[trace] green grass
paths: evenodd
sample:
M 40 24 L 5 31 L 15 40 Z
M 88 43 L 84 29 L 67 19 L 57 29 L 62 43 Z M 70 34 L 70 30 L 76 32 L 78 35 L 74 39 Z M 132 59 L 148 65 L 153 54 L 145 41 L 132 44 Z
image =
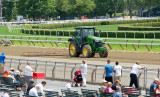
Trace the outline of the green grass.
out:
M 99 25 L 94 27 L 96 27 L 96 29 L 103 31 L 118 31 L 118 26 L 121 26 L 119 25 Z M 66 28 L 58 28 L 55 30 L 75 30 L 74 27 L 68 27 Z
M 12 33 L 8 31 L 8 30 L 7 26 L 0 26 L 0 35 L 15 35 L 30 36 L 44 36 L 42 35 L 31 35 L 20 33 L 20 31 L 17 32 L 17 31 L 12 32 Z M 102 26 L 97 26 L 98 28 L 102 27 L 102 29 L 107 29 L 105 28 L 112 30 L 116 28 L 117 27 L 119 26 L 117 25 L 106 25 Z M 132 45 L 127 45 L 127 48 L 126 45 L 122 45 L 125 51 L 135 51 Z M 150 45 L 149 48 L 151 51 L 152 52 L 160 52 L 160 46 L 152 46 L 152 50 Z M 138 52 L 139 51 L 148 51 L 146 47 L 147 46 L 144 46 L 140 45 L 138 49 L 138 47 L 136 44 L 135 46 Z M 126 40 L 122 40 L 119 38 L 120 40 L 107 39 L 106 42 L 117 42 L 122 43 L 122 42 L 126 43 Z M 121 46 L 119 44 L 117 45 L 112 44 L 112 46 L 111 44 L 112 50 L 122 50 Z M 52 45 L 49 43 L 44 43 L 44 42 L 42 43 L 46 46 L 44 47 L 52 47 L 53 44 L 53 47 L 57 47 L 55 43 L 52 43 Z M 68 48 L 67 46 L 69 46 L 69 42 L 66 47 L 65 43 L 58 43 L 58 47 L 63 48 Z M 22 45 L 27 46 L 34 46 L 33 43 L 29 42 L 29 45 L 28 42 L 24 42 L 23 40 Z M 39 42 L 34 42 L 35 44 L 35 46 L 43 47 L 43 45 Z M 128 41 L 128 43 L 137 43 L 140 41 L 136 40 L 132 40 Z M 13 41 L 13 44 L 16 45 L 21 45 L 19 41 Z M 58 40 L 58 38 L 49 38 L 46 40 Z M 151 41 L 142 41 L 139 43 L 151 43 Z M 67 29 L 64 28 L 63 30 L 74 30 L 73 28 Z M 39 38 L 39 40 L 44 40 L 47 38 L 41 37 L 43 38 Z M 37 40 L 37 38 L 33 37 L 34 38 L 29 38 L 32 40 Z M 21 39 L 21 37 L 14 37 L 14 39 Z M 7 39 L 13 39 L 13 37 L 7 37 Z M 61 39 L 61 41 L 67 41 L 67 39 Z M 155 41 L 157 42 L 152 42 L 155 43 L 160 43 L 160 41 Z M 6 38 L 4 37 L 0 37 L 2 39 Z M 25 39 L 29 39 L 27 38 L 22 38 Z M 53 36 L 51 37 L 55 37 L 57 36 Z M 108 48 L 109 50 L 109 47 L 107 44 Z

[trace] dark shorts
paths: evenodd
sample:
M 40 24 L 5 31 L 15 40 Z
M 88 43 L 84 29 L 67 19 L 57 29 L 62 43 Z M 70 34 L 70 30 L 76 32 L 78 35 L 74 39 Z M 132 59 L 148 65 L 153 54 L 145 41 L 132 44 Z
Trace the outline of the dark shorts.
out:
M 32 76 L 25 76 L 25 83 L 29 84 L 30 82 L 31 79 L 32 81 Z
M 112 82 L 113 85 L 113 82 L 112 77 L 105 77 L 105 80 L 108 82 Z

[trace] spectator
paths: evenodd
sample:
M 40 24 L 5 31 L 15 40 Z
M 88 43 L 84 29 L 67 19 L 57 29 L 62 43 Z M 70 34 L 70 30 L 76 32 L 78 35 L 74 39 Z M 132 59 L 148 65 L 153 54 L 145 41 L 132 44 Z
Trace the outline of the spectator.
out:
M 28 87 L 29 81 L 32 79 L 34 70 L 32 69 L 30 65 L 32 65 L 28 62 L 25 68 L 25 77 L 26 87 Z
M 0 54 L 0 73 L 3 73 L 4 71 L 4 61 L 6 57 L 4 51 L 1 56 Z
M 110 60 L 107 60 L 107 65 L 105 66 L 105 69 L 103 74 L 103 78 L 104 78 L 104 76 L 105 76 L 105 79 L 107 82 L 112 82 L 113 83 L 112 75 L 113 76 L 113 70 L 114 70 L 113 66 L 112 65 L 110 65 Z M 106 76 L 105 76 L 106 75 Z
M 3 77 L 7 77 L 8 75 L 8 71 L 6 70 L 3 75 Z
M 15 78 L 15 75 L 14 70 L 15 72 L 14 68 L 11 68 L 10 71 L 12 71 L 12 74 Z
M 116 86 L 116 90 L 114 94 L 113 93 L 113 97 L 122 97 L 121 90 L 122 89 L 118 86 Z
M 139 69 L 143 69 L 145 67 L 140 66 L 140 63 L 137 61 L 135 65 L 134 64 L 130 73 L 130 85 L 128 86 L 132 87 L 133 83 L 137 89 L 138 87 L 139 89 L 137 77 L 137 72 L 138 74 Z
M 74 83 L 74 80 L 71 80 L 70 83 L 68 83 L 65 87 L 65 91 L 70 91 L 71 90 L 71 86 L 74 85 L 75 81 Z
M 43 90 L 44 86 L 45 88 L 46 82 L 47 81 L 42 81 L 41 83 L 36 86 L 39 86 L 39 90 L 36 92 L 40 93 L 43 93 L 44 88 Z
M 13 79 L 13 81 L 16 81 L 13 75 L 13 73 L 14 72 L 10 71 L 9 70 L 7 78 L 8 77 L 9 77 Z
M 115 92 L 116 91 L 112 90 L 111 85 L 112 87 L 112 83 L 110 82 L 108 82 L 107 85 L 107 87 L 104 91 L 107 93 L 111 94 Z
M 34 86 L 35 88 L 34 81 L 33 80 L 30 80 L 30 84 L 28 85 L 27 92 L 29 92 Z
M 107 87 L 107 81 L 106 80 L 102 80 L 101 93 L 103 93 L 104 95 L 105 91 L 104 91 Z
M 114 68 L 115 77 L 114 78 L 114 84 L 116 81 L 117 80 L 121 81 L 122 73 L 122 67 L 120 66 L 118 61 L 115 62 L 116 66 Z
M 86 87 L 86 83 L 87 71 L 87 65 L 85 61 L 83 60 L 81 65 L 80 68 L 82 76 L 83 82 L 83 87 Z
M 9 96 L 10 94 L 10 90 L 6 90 L 2 96 L 0 97 L 11 97 Z
M 16 70 L 15 78 L 18 82 L 20 75 L 20 71 L 18 70 Z
M 24 77 L 23 72 L 23 70 L 22 69 L 18 70 L 20 71 L 20 76 L 23 77 Z
M 155 91 L 156 94 L 160 94 L 160 85 L 157 85 Z
M 39 97 L 38 96 L 37 90 L 38 91 L 39 90 L 39 86 L 36 86 L 32 88 L 29 92 L 29 96 Z
M 150 91 L 155 91 L 158 83 L 159 81 L 159 79 L 155 78 L 153 83 L 152 83 L 150 87 Z
M 120 86 L 120 81 L 119 80 L 115 80 L 117 81 L 112 85 L 112 89 L 115 90 L 116 90 L 116 87 L 119 86 Z

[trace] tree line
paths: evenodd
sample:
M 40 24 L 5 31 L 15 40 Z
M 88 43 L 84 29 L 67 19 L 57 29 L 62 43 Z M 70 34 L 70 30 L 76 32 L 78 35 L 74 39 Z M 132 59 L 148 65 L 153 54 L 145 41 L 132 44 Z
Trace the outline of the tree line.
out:
M 124 13 L 124 11 L 128 11 L 129 13 L 130 18 L 132 18 L 133 12 L 133 10 L 138 10 L 138 11 L 146 9 L 148 9 L 150 15 L 151 11 L 151 9 L 155 7 L 160 5 L 160 0 L 19 0 L 17 1 L 3 0 L 2 5 L 3 3 L 3 18 L 4 16 L 6 20 L 9 21 L 13 19 L 18 15 L 23 15 L 23 16 L 33 20 L 38 20 L 40 17 L 46 19 L 52 18 L 55 19 L 58 17 L 56 16 L 60 16 L 60 19 L 65 19 L 65 17 L 77 17 L 81 18 L 81 16 L 86 16 L 90 18 L 92 18 L 98 16 L 104 16 L 108 15 L 108 17 L 114 17 L 118 16 L 115 14 L 120 13 Z M 126 14 L 122 14 L 123 17 Z

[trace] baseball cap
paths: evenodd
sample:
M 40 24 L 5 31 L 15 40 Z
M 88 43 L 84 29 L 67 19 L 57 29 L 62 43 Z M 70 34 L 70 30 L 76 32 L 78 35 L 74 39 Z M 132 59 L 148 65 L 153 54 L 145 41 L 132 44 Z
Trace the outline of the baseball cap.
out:
M 102 80 L 102 83 L 107 83 L 107 81 L 106 80 Z
M 16 70 L 16 74 L 20 74 L 20 71 L 18 70 Z
M 5 92 L 9 92 L 10 94 L 10 90 L 6 90 Z
M 10 71 L 14 71 L 14 68 L 11 68 Z
M 8 73 L 7 69 L 5 72 L 6 73 Z

